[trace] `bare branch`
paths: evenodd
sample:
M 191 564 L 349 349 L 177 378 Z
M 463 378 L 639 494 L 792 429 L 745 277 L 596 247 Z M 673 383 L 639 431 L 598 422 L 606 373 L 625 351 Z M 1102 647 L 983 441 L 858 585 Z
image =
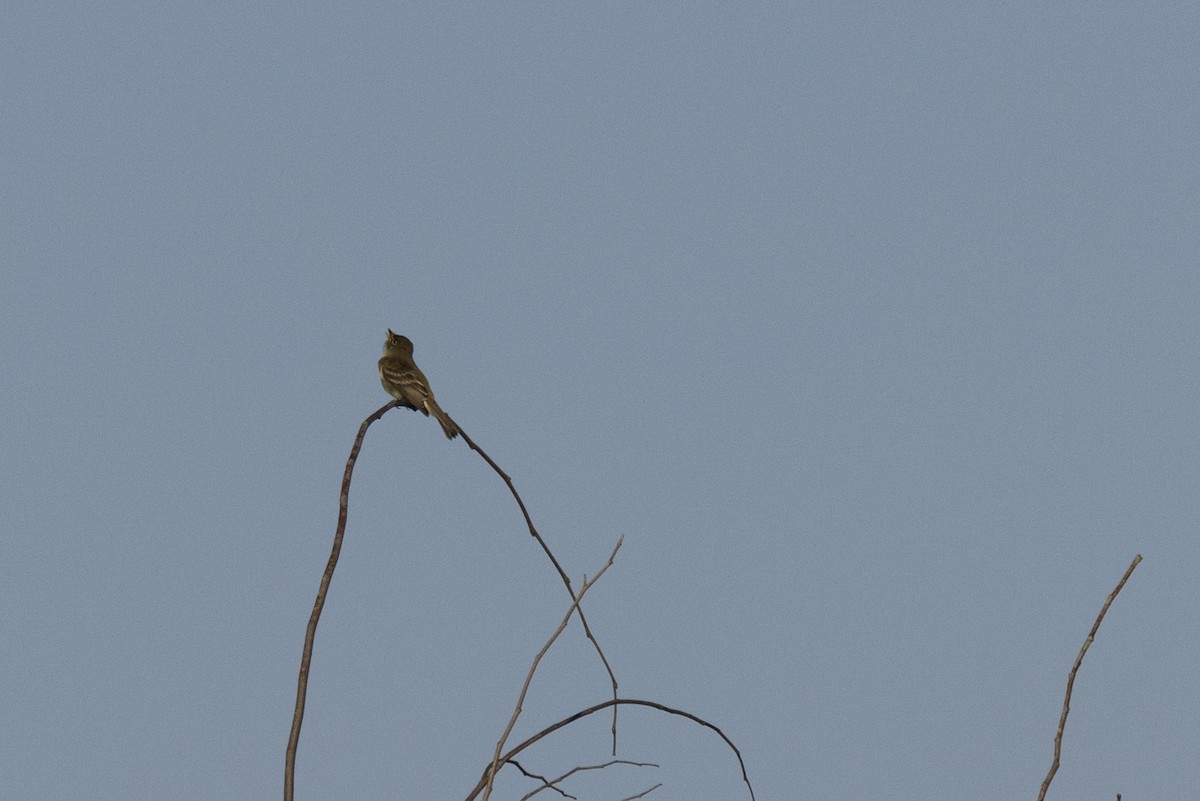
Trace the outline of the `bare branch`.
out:
M 625 799 L 621 799 L 621 801 L 636 801 L 636 799 L 642 798 L 662 786 L 662 783 L 658 783 L 644 791 L 635 795 L 626 797 Z
M 536 540 L 558 573 L 573 601 L 578 601 L 569 577 L 535 527 L 530 515 L 511 478 L 483 449 L 476 444 L 462 427 L 446 415 L 472 450 L 476 451 L 495 472 L 502 478 L 516 502 L 524 518 L 531 536 Z M 591 629 L 581 606 L 575 606 L 586 636 L 593 645 L 610 679 L 613 699 L 616 700 L 618 695 L 618 683 L 613 670 Z M 617 706 L 614 704 L 612 727 L 612 755 L 616 755 L 617 741 Z
M 553 780 L 535 776 L 543 781 L 543 785 L 531 791 L 521 798 L 520 801 L 526 801 L 546 789 L 553 789 L 568 798 L 575 798 L 556 786 L 573 775 L 581 772 L 602 769 L 619 764 L 641 767 L 660 767 L 655 763 L 642 763 L 628 760 L 614 759 L 605 763 L 593 765 L 577 766 Z M 527 771 L 521 769 L 525 775 L 533 777 Z M 509 760 L 509 764 L 516 764 L 515 760 Z
M 1043 782 L 1038 797 L 1038 801 L 1044 801 L 1048 789 L 1060 765 L 1061 749 L 1064 730 L 1069 711 L 1075 678 L 1085 655 L 1093 641 L 1110 606 L 1142 559 L 1141 555 L 1137 554 L 1115 588 L 1107 597 L 1070 671 L 1061 714 L 1055 739 L 1053 761 L 1048 773 Z
M 284 801 L 294 801 L 294 787 L 295 761 L 304 713 L 307 685 L 316 630 L 334 571 L 338 561 L 346 527 L 349 491 L 352 473 L 367 430 L 372 423 L 379 419 L 389 410 L 400 404 L 393 400 L 366 418 L 360 426 L 346 464 L 339 499 L 339 514 L 332 548 L 325 571 L 322 577 L 311 615 L 307 626 L 301 661 L 293 720 L 285 757 Z
M 506 728 L 497 743 L 484 797 L 484 801 L 490 798 L 495 774 L 499 767 L 501 751 L 517 720 L 523 709 L 523 703 L 539 663 L 565 629 L 584 596 L 613 564 L 617 553 L 623 544 L 623 535 L 621 535 L 607 561 L 595 576 L 590 581 L 585 577 L 579 593 L 573 596 L 573 601 L 559 625 L 535 657 L 525 679 L 514 711 Z
M 544 789 L 551 789 L 558 793 L 565 798 L 573 799 L 577 801 L 576 797 L 567 793 L 560 788 L 556 786 L 557 782 L 561 781 L 562 777 L 553 780 L 541 775 L 530 772 L 515 760 L 510 760 L 508 764 L 513 764 L 524 775 L 528 777 L 538 779 L 543 783 L 542 786 L 523 797 L 522 801 L 524 801 Z
M 489 763 L 485 768 L 478 783 L 468 795 L 464 801 L 472 801 L 485 789 L 494 771 L 527 748 L 554 732 L 590 715 L 614 705 L 626 705 L 647 707 L 670 714 L 686 718 L 716 733 L 734 753 L 740 767 L 743 781 L 748 789 L 751 801 L 755 801 L 755 793 L 749 780 L 744 761 L 740 751 L 728 736 L 717 726 L 691 713 L 655 702 L 637 699 L 617 699 L 602 702 L 577 712 L 543 729 L 513 748 L 501 757 L 498 764 Z

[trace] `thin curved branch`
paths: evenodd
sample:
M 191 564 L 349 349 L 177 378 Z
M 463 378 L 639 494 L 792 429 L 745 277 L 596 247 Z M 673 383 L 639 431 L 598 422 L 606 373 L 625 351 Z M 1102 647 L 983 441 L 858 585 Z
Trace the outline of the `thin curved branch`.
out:
M 306 631 L 299 674 L 294 714 L 285 757 L 284 801 L 293 801 L 294 791 L 295 760 L 304 713 L 308 679 L 316 630 L 323 608 L 334 571 L 339 558 L 345 531 L 348 512 L 348 497 L 352 473 L 367 430 L 372 423 L 379 419 L 390 409 L 400 405 L 397 401 L 392 401 L 368 416 L 360 426 L 346 464 L 339 499 L 339 514 L 332 549 L 318 591 Z
M 1084 656 L 1090 647 L 1110 606 L 1142 559 L 1141 555 L 1137 554 L 1115 588 L 1107 597 L 1069 673 L 1067 686 L 1055 740 L 1053 761 L 1050 769 L 1042 784 L 1037 801 L 1044 801 L 1048 788 L 1060 765 L 1061 748 L 1065 725 L 1069 712 L 1074 683 L 1077 673 L 1081 666 Z
M 576 721 L 614 705 L 626 705 L 647 707 L 670 714 L 686 718 L 716 733 L 734 753 L 740 766 L 743 781 L 747 786 L 751 801 L 755 801 L 755 794 L 749 779 L 741 752 L 727 735 L 717 726 L 691 713 L 651 701 L 636 699 L 616 699 L 602 702 L 577 712 L 541 730 L 510 750 L 499 759 L 499 768 L 521 752 L 550 734 Z M 492 765 L 490 761 L 485 768 L 478 783 L 468 795 L 464 801 L 472 801 L 487 787 L 492 771 Z
M 457 429 L 470 448 L 478 453 L 485 461 L 504 481 L 519 507 L 531 535 L 538 543 L 558 573 L 573 602 L 578 600 L 569 577 L 535 527 L 530 515 L 511 478 L 483 449 L 476 444 L 462 427 L 447 414 L 446 416 Z M 586 618 L 583 608 L 576 603 L 575 607 L 586 636 L 596 651 L 610 679 L 614 702 L 618 697 L 618 684 L 615 674 L 598 641 L 594 635 Z M 611 729 L 612 741 L 612 755 L 616 756 L 617 744 L 617 705 L 613 705 L 613 717 Z

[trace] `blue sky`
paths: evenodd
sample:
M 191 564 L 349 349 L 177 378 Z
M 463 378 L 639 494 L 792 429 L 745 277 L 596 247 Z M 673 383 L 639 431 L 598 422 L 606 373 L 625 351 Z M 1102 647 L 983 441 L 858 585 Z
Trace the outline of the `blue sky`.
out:
M 1197 418 L 1200 290 L 1197 10 L 1191 4 L 549 4 L 166 5 L 110 3 L 15 8 L 1 31 L 0 399 L 0 496 L 7 554 L 1 562 L 0 797 L 36 799 L 278 798 L 304 628 L 333 534 L 341 472 L 359 422 L 386 401 L 374 368 L 387 327 L 408 335 L 442 405 L 514 477 L 540 530 L 573 576 L 596 572 L 621 533 L 626 545 L 585 606 L 627 695 L 684 708 L 719 725 L 741 748 L 760 799 L 1033 798 L 1048 767 L 1067 672 L 1102 602 L 1137 552 L 1146 557 L 1106 619 L 1079 677 L 1053 798 L 1186 798 L 1200 785 L 1200 568 Z M 297 798 L 456 798 L 471 789 L 507 720 L 529 662 L 564 611 L 565 595 L 501 483 L 479 458 L 424 417 L 397 409 L 371 428 L 355 474 L 345 548 L 318 634 L 297 778 Z M 580 798 L 623 798 L 663 781 L 653 799 L 744 798 L 736 763 L 711 733 L 633 710 L 622 715 L 620 756 L 662 768 L 611 768 L 572 785 Z M 606 697 L 606 676 L 574 626 L 541 666 L 516 737 Z M 525 766 L 548 775 L 606 758 L 606 722 L 597 721 L 526 757 Z M 506 774 L 496 797 L 519 798 L 531 784 Z

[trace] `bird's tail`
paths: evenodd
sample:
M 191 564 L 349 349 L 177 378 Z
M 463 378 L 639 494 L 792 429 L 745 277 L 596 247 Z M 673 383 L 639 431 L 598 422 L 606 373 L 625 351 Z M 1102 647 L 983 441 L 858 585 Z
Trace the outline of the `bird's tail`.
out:
M 457 426 L 444 411 L 440 409 L 436 402 L 432 400 L 426 400 L 425 404 L 429 412 L 437 419 L 448 439 L 453 439 L 459 434 L 459 430 Z

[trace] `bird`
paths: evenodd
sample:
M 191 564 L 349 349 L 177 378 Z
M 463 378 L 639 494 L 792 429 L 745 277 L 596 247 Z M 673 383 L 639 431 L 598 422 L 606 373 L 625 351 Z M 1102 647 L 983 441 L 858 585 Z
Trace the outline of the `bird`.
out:
M 413 345 L 411 340 L 388 329 L 383 350 L 383 355 L 378 364 L 381 383 L 386 392 L 401 404 L 436 419 L 449 439 L 454 439 L 459 433 L 458 427 L 438 405 L 426 377 L 413 360 Z

